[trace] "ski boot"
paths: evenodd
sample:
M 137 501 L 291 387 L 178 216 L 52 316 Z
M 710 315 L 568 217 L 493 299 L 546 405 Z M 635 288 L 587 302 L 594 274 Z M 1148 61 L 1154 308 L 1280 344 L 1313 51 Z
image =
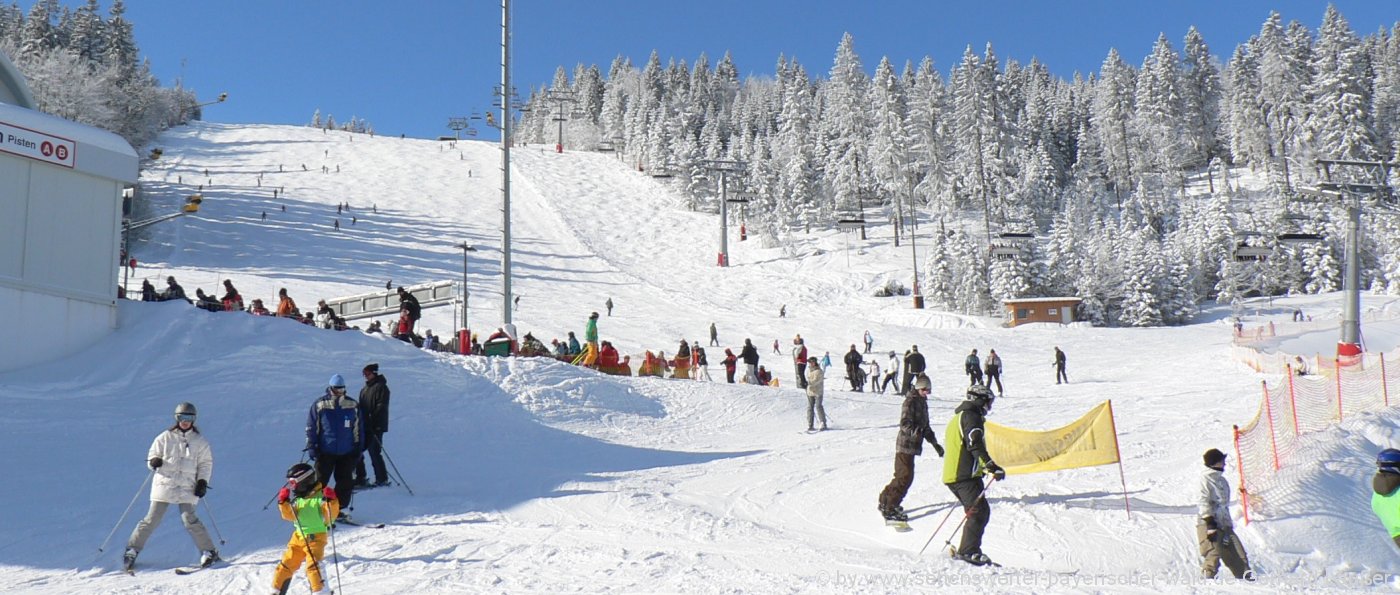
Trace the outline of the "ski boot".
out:
M 957 554 L 955 558 L 964 562 L 977 566 L 996 565 L 993 561 L 982 552 L 972 552 L 974 553 L 962 554 Z
M 200 568 L 206 568 L 221 560 L 217 550 L 211 550 L 213 549 L 202 552 L 200 563 Z
M 127 547 L 123 555 L 123 570 L 128 573 L 132 573 L 134 570 L 134 565 L 139 552 L 136 548 Z

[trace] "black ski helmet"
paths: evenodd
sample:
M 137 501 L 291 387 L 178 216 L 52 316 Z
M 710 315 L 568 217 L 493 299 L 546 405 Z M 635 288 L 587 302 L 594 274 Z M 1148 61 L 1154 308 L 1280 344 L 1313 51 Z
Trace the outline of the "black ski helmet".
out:
M 197 416 L 197 409 L 191 402 L 181 402 L 175 409 L 174 414 L 177 422 L 182 415 Z
M 995 399 L 995 397 L 987 387 L 979 383 L 971 385 L 968 389 L 966 395 L 966 399 L 976 403 L 985 410 L 990 410 Z
M 1392 448 L 1388 448 L 1378 452 L 1376 463 L 1379 471 L 1400 474 L 1400 450 Z
M 313 488 L 315 484 L 316 474 L 314 467 L 307 463 L 303 462 L 299 462 L 288 469 L 286 475 L 288 482 L 292 484 L 295 491 L 299 493 L 307 492 Z

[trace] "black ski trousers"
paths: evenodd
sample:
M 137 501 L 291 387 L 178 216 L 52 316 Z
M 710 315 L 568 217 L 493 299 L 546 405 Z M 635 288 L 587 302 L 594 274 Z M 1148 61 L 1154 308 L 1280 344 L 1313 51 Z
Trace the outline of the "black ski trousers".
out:
M 981 552 L 981 545 L 983 534 L 990 518 L 990 507 L 986 498 L 982 497 L 984 487 L 980 478 L 972 478 L 946 484 L 962 505 L 967 516 L 958 550 L 958 555 L 967 555 Z
M 359 452 L 354 452 L 343 455 L 335 455 L 323 453 L 319 454 L 315 461 L 316 475 L 323 485 L 331 485 L 330 479 L 334 478 L 334 489 L 342 511 L 350 511 L 353 492 L 353 477 L 357 461 L 361 458 Z
M 365 453 L 369 456 L 374 473 L 376 483 L 385 483 L 389 478 L 382 453 L 382 433 L 370 432 L 367 438 L 366 449 Z M 363 456 L 358 458 L 354 477 L 356 484 L 367 480 L 367 471 Z

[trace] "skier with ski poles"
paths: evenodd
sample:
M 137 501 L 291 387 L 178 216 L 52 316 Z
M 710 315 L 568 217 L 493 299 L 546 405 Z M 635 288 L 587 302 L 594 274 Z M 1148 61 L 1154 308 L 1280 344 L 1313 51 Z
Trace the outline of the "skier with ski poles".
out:
M 992 564 L 990 558 L 983 553 L 981 547 L 982 537 L 990 517 L 990 506 L 985 497 L 986 486 L 981 479 L 990 472 L 996 482 L 1005 478 L 1005 471 L 989 457 L 985 441 L 985 417 L 990 411 L 995 398 L 984 385 L 974 384 L 968 388 L 965 401 L 957 407 L 946 428 L 945 439 L 951 454 L 944 459 L 943 481 L 959 501 L 967 514 L 960 544 L 953 556 L 957 559 L 978 566 Z
M 318 480 L 316 470 L 308 463 L 297 463 L 287 470 L 287 484 L 277 493 L 278 508 L 282 518 L 293 523 L 295 527 L 284 554 L 276 569 L 273 579 L 273 590 L 278 595 L 285 595 L 296 570 L 306 561 L 306 572 L 313 594 L 327 595 L 331 592 L 326 587 L 321 566 L 329 532 L 339 513 L 340 506 L 334 490 Z
M 212 474 L 213 458 L 210 446 L 195 425 L 197 411 L 193 403 L 184 402 L 175 407 L 175 424 L 157 436 L 148 451 L 148 465 L 154 471 L 148 513 L 137 525 L 130 536 L 123 558 L 123 570 L 132 574 L 136 559 L 150 537 L 161 523 L 170 504 L 178 504 L 183 522 L 201 553 L 200 567 L 207 567 L 221 558 L 196 512 L 196 505 L 205 494 Z
M 891 481 L 881 492 L 878 506 L 887 523 L 899 530 L 907 530 L 907 515 L 903 509 L 902 502 L 913 482 L 915 468 L 914 457 L 921 454 L 923 442 L 928 442 L 940 457 L 944 456 L 944 448 L 937 442 L 936 435 L 929 424 L 927 397 L 931 390 L 931 381 L 927 375 L 919 374 L 914 380 L 903 401 L 896 444 L 894 475 Z

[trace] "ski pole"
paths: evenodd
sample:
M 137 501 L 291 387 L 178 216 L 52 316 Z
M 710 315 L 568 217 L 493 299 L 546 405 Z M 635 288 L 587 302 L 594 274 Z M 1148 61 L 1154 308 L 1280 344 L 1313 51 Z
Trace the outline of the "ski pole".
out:
M 225 545 L 226 541 L 222 536 L 212 511 L 212 509 L 205 498 L 201 498 L 200 501 L 204 504 L 206 512 L 210 519 L 212 528 L 214 528 L 216 535 L 219 539 L 220 545 Z
M 398 477 L 400 484 L 401 482 L 411 495 L 415 495 L 410 487 L 406 482 L 397 467 L 389 453 L 383 446 L 381 442 L 380 448 L 383 455 L 390 465 L 394 472 Z
M 343 592 L 338 565 L 338 555 L 335 544 L 334 535 L 334 523 L 328 529 L 329 540 L 333 557 L 333 567 L 335 571 L 335 575 L 337 584 L 336 592 L 338 593 Z
M 978 496 L 970 506 L 968 506 L 964 516 L 952 531 L 949 538 L 945 542 L 944 546 L 947 547 L 951 545 L 952 536 L 956 534 L 970 516 L 977 506 L 985 496 L 985 494 L 990 485 L 998 481 L 993 474 L 991 481 L 984 485 Z M 919 553 L 921 555 L 936 536 L 938 529 L 930 536 Z M 939 527 L 941 530 L 942 522 Z M 950 510 L 950 517 L 952 511 Z
M 104 552 L 106 546 L 115 532 L 122 524 L 142 492 L 144 491 L 146 486 L 152 479 L 155 469 L 151 468 L 130 502 L 130 503 L 119 520 L 106 537 L 97 551 L 99 555 Z

